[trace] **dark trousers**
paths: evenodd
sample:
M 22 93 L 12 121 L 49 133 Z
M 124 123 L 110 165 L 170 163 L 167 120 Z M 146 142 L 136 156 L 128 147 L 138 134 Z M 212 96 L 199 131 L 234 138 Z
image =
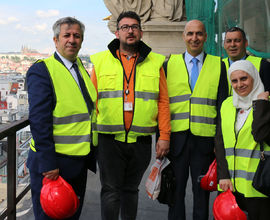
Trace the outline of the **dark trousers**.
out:
M 214 157 L 213 148 L 213 141 L 209 138 L 203 138 L 188 134 L 188 136 L 181 152 L 177 155 L 171 155 L 171 161 L 174 171 L 176 178 L 176 185 L 175 204 L 169 208 L 168 219 L 171 220 L 186 220 L 185 207 L 185 203 L 186 187 L 190 171 L 192 181 L 193 201 L 193 220 L 208 220 L 209 208 L 209 192 L 202 189 L 198 181 L 199 175 L 205 175 Z M 171 144 L 175 144 L 174 148 L 177 148 L 177 143 L 178 144 L 180 145 L 184 143 L 178 143 L 174 140 L 174 135 L 171 135 Z
M 98 143 L 99 143 L 98 150 L 98 163 L 100 170 L 100 178 L 102 187 L 101 192 L 101 214 L 103 220 L 118 220 L 120 209 L 121 211 L 121 220 L 136 220 L 138 201 L 138 187 L 145 171 L 150 163 L 151 157 L 151 145 L 152 141 L 151 136 L 143 137 L 139 137 L 136 143 L 125 143 L 114 140 L 114 135 L 99 134 Z
M 248 219 L 251 220 L 269 220 L 270 218 L 270 198 L 262 198 L 258 197 L 254 198 L 245 198 L 242 194 L 235 192 L 234 194 L 236 198 L 237 203 L 240 208 L 248 213 Z
M 79 199 L 80 203 L 79 207 L 75 214 L 71 217 L 67 219 L 71 220 L 75 220 L 79 219 L 81 212 L 83 204 L 86 186 L 87 176 L 87 169 L 86 165 L 83 167 L 77 167 L 79 171 L 78 170 L 76 175 L 74 172 L 69 172 L 73 170 L 72 169 L 68 169 L 68 167 L 74 165 L 70 159 L 63 158 L 59 158 L 58 163 L 59 161 L 60 167 L 59 165 L 60 174 L 73 188 L 75 192 Z M 31 191 L 32 197 L 33 209 L 35 217 L 36 220 L 51 220 L 51 218 L 46 215 L 43 210 L 40 203 L 40 193 L 42 186 L 42 181 L 44 176 L 40 173 L 34 171 L 30 169 Z M 61 163 L 62 160 L 68 161 L 71 163 Z M 72 168 L 76 170 L 76 166 Z M 66 167 L 66 170 L 64 170 L 64 167 Z

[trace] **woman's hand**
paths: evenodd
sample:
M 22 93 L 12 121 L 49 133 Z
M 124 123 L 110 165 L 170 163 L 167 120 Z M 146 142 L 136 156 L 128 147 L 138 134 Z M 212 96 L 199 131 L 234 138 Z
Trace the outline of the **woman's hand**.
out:
M 223 191 L 227 191 L 229 188 L 232 192 L 233 191 L 233 187 L 232 183 L 230 179 L 220 179 L 219 182 L 219 186 Z
M 268 102 L 269 98 L 269 91 L 265 91 L 267 92 L 263 92 L 258 95 L 257 98 L 263 100 L 267 100 Z

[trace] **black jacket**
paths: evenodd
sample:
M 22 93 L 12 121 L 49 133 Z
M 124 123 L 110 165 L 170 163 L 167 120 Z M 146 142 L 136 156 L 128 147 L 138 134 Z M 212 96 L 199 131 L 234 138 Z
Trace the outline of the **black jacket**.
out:
M 151 48 L 146 45 L 143 41 L 139 41 L 138 46 L 139 58 L 137 60 L 136 66 L 139 63 L 143 62 L 150 52 L 151 52 Z M 108 46 L 108 48 L 113 56 L 117 59 L 118 59 L 118 57 L 116 53 L 120 46 L 120 42 L 119 39 L 114 39 L 113 42 L 112 40 Z

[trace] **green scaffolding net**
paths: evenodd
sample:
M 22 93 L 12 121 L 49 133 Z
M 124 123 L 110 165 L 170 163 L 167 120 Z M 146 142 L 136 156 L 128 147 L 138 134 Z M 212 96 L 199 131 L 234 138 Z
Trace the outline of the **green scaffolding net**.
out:
M 197 19 L 201 20 L 205 24 L 208 36 L 208 38 L 205 47 L 206 52 L 215 55 L 226 57 L 227 55 L 223 48 L 223 42 L 226 30 L 234 26 L 242 28 L 246 33 L 249 45 L 247 48 L 248 52 L 256 56 L 266 58 L 270 58 L 270 0 L 199 0 L 186 0 L 186 12 L 188 20 Z

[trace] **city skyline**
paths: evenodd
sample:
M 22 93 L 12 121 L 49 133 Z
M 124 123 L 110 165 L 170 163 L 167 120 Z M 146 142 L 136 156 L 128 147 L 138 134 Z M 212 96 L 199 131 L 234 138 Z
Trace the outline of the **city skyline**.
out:
M 110 13 L 102 0 L 93 0 L 89 1 L 85 0 L 74 1 L 68 0 L 49 0 L 42 2 L 37 2 L 33 0 L 28 0 L 24 1 L 18 0 L 0 2 L 0 26 L 2 34 L 0 36 L 1 45 L 0 48 L 0 53 L 13 52 L 20 52 L 23 45 L 24 46 L 36 50 L 41 53 L 51 53 L 55 51 L 55 47 L 52 39 L 53 37 L 52 24 L 58 19 L 62 17 L 69 16 L 74 17 L 83 22 L 86 27 L 84 39 L 80 53 L 81 54 L 92 54 L 107 49 L 107 45 L 114 37 L 107 27 L 107 21 L 101 20 L 110 15 Z

